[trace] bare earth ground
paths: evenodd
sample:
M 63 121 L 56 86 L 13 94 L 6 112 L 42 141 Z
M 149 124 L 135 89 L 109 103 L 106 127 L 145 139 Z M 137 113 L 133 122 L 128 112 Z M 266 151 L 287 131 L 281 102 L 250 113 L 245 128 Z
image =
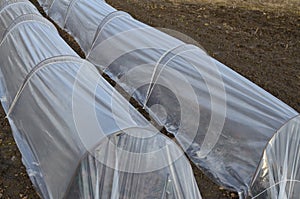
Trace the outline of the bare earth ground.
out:
M 209 54 L 257 84 L 300 112 L 300 41 L 300 29 L 299 0 L 268 0 L 264 1 L 258 0 L 247 1 L 235 0 L 174 0 L 170 1 L 164 0 L 108 0 L 114 7 L 128 12 L 138 19 L 150 25 L 179 31 L 191 37 L 197 41 L 207 50 Z M 11 131 L 2 108 L 0 114 L 0 198 L 39 198 L 34 190 L 21 162 L 21 156 L 13 140 Z M 236 195 L 216 186 L 198 170 L 194 169 L 198 184 L 204 199 L 232 198 Z M 82 55 L 82 53 L 78 47 L 66 33 L 60 31 L 62 35 L 76 51 Z M 35 4 L 36 0 L 32 0 Z

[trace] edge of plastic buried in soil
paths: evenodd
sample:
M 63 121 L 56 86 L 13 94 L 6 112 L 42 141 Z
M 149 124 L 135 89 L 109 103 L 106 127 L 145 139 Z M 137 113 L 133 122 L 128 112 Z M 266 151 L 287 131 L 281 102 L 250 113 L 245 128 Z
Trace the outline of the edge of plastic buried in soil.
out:
M 193 115 L 195 123 L 193 130 L 189 129 L 189 139 L 185 139 L 183 144 L 181 143 L 183 151 L 179 150 L 175 143 L 171 140 L 166 142 L 164 147 L 159 148 L 159 150 L 143 153 L 136 153 L 123 150 L 117 146 L 108 138 L 97 119 L 95 103 L 88 103 L 83 100 L 84 96 L 80 96 L 76 94 L 86 92 L 80 82 L 85 82 L 84 87 L 94 90 L 94 98 L 95 100 L 97 86 L 103 81 L 97 69 L 93 66 L 85 67 L 91 63 L 83 62 L 77 73 L 76 80 L 73 87 L 72 101 L 73 117 L 77 132 L 84 146 L 90 154 L 94 155 L 95 140 L 104 141 L 109 144 L 108 150 L 113 154 L 123 154 L 117 156 L 117 162 L 140 160 L 137 162 L 142 162 L 152 157 L 159 153 L 164 153 L 169 154 L 170 148 L 175 149 L 176 153 L 172 155 L 171 160 L 160 161 L 152 166 L 134 168 L 125 164 L 120 164 L 116 165 L 116 160 L 109 161 L 103 156 L 93 156 L 99 161 L 109 167 L 120 171 L 134 173 L 144 173 L 159 170 L 168 166 L 184 155 L 184 153 L 192 144 L 197 132 L 201 110 L 197 105 L 199 115 Z M 212 58 L 202 49 L 198 48 L 202 53 L 198 54 L 200 58 L 209 62 L 210 68 L 214 73 L 214 84 L 218 84 L 218 91 L 223 98 L 218 100 L 211 92 L 215 92 L 210 80 L 206 76 L 202 76 L 198 68 L 191 64 L 198 72 L 200 76 L 204 79 L 210 95 L 211 105 L 211 116 L 208 129 L 200 149 L 197 153 L 198 158 L 205 158 L 217 143 L 222 131 L 225 122 L 226 112 L 226 96 L 225 89 L 221 73 Z M 129 120 L 124 116 L 119 117 L 118 113 L 120 106 L 118 99 L 120 95 L 114 88 L 111 94 L 111 105 L 112 115 L 114 121 L 122 132 L 139 139 L 146 139 L 150 136 L 154 136 L 160 131 L 152 127 L 147 127 L 139 130 L 139 134 L 133 133 L 129 127 L 124 126 L 124 117 L 127 122 Z M 165 85 L 165 81 L 161 81 L 157 78 L 139 80 L 139 85 L 135 85 L 135 89 L 145 85 L 158 84 L 169 88 L 180 102 L 181 120 L 187 116 L 184 107 L 188 105 L 176 91 L 177 79 L 173 78 L 168 79 L 169 83 Z M 147 28 L 126 31 L 108 38 L 95 47 L 105 49 L 120 40 L 120 38 L 126 38 L 132 34 L 139 34 L 140 31 Z M 149 70 L 149 66 L 153 67 L 153 63 L 146 63 L 146 64 L 135 66 L 118 80 L 119 83 L 127 79 L 136 78 L 141 69 Z M 191 85 L 189 85 L 188 81 L 184 81 L 185 85 L 179 85 L 191 94 L 191 99 L 198 105 L 197 97 Z M 187 39 L 198 46 L 202 46 L 189 37 L 176 31 L 172 30 L 163 29 L 164 32 L 172 33 L 172 35 L 181 38 Z M 107 58 L 105 65 L 108 66 L 127 52 L 120 51 Z M 154 48 L 158 47 L 151 44 L 144 45 L 136 49 L 130 49 L 130 51 Z M 172 58 L 185 53 L 189 53 L 190 49 L 177 52 Z M 127 116 L 131 116 L 130 113 L 131 104 L 127 103 L 128 107 L 121 106 L 127 110 Z M 184 129 L 181 124 L 175 137 L 180 136 Z M 155 107 L 149 107 L 149 112 L 151 109 L 165 109 L 160 105 L 155 105 Z M 94 71 L 93 75 L 87 78 L 87 74 L 91 67 Z M 181 82 L 186 78 L 177 71 L 175 71 L 176 75 L 181 78 Z M 157 67 L 162 67 L 162 71 L 165 66 L 158 63 Z M 135 90 L 128 92 L 131 98 Z M 151 95 L 151 88 L 149 87 L 147 94 Z M 130 118 L 131 122 L 135 123 L 135 118 Z M 170 49 L 160 49 L 158 50 L 170 51 Z M 145 105 L 149 97 L 147 95 Z

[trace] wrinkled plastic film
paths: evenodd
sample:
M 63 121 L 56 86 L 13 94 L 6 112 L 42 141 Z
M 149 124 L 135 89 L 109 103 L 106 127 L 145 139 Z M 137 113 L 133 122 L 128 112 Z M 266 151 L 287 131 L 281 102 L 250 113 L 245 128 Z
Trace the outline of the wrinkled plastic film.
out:
M 219 62 L 210 57 L 202 50 L 195 46 L 186 45 L 181 41 L 146 25 L 126 15 L 119 14 L 103 1 L 87 2 L 78 0 L 72 6 L 64 27 L 78 42 L 86 54 L 88 59 L 100 69 L 106 73 L 141 104 L 159 124 L 163 125 L 174 134 L 193 162 L 211 176 L 222 185 L 248 195 L 251 191 L 250 185 L 260 159 L 264 152 L 265 147 L 278 129 L 298 113 L 284 103 Z M 48 15 L 59 24 L 65 13 L 61 10 L 53 9 Z M 53 3 L 60 7 L 62 1 L 57 0 Z M 83 22 L 85 26 L 76 26 L 77 21 Z M 89 8 L 89 4 L 94 4 L 93 9 Z M 54 13 L 60 18 L 54 17 Z M 44 2 L 40 0 L 41 6 Z M 43 6 L 46 11 L 47 6 Z
M 160 150 L 160 146 L 165 146 L 168 142 L 164 136 L 160 134 L 155 135 L 147 139 L 142 141 L 135 138 L 129 133 L 125 134 L 109 136 L 109 140 L 98 144 L 95 148 L 94 152 L 94 156 L 86 155 L 78 168 L 81 171 L 76 173 L 81 174 L 75 177 L 81 180 L 74 180 L 74 182 L 70 188 L 69 198 L 82 198 L 82 194 L 88 192 L 91 198 L 184 198 L 188 196 L 194 198 L 199 197 L 198 191 L 194 186 L 189 186 L 189 182 L 193 177 L 193 173 L 190 166 L 183 155 L 173 163 L 166 167 L 161 168 L 158 170 L 146 172 L 124 172 L 124 168 L 130 165 L 125 158 L 122 159 L 124 151 L 133 151 L 140 154 L 140 153 L 151 152 L 154 150 Z M 164 153 L 160 153 L 147 161 L 140 162 L 136 159 L 135 164 L 144 167 L 151 166 L 155 162 L 160 162 L 163 160 L 171 160 L 181 154 L 181 152 L 171 147 L 165 148 Z M 123 149 L 123 151 L 119 151 L 108 142 L 114 142 L 118 147 Z M 89 176 L 98 176 L 91 181 L 88 181 Z M 104 161 L 99 162 L 95 161 L 95 157 L 99 158 Z M 99 189 L 90 188 L 98 185 L 97 183 L 103 185 L 96 187 Z M 80 183 L 86 184 L 86 187 L 81 187 Z M 107 166 L 113 164 L 116 169 Z M 89 174 L 97 171 L 97 175 Z M 120 186 L 124 184 L 131 186 Z M 106 180 L 104 182 L 103 180 L 104 175 Z M 110 153 L 110 157 L 106 156 Z M 84 188 L 84 190 L 80 190 L 80 188 Z M 112 190 L 110 192 L 104 190 Z M 101 162 L 107 162 L 104 164 Z
M 53 26 L 46 23 L 40 23 L 40 15 L 32 5 L 24 6 L 24 1 L 5 1 L 5 4 L 14 3 L 6 8 L 5 15 L 0 14 L 0 18 L 4 25 L 0 29 L 7 33 L 0 46 L 1 60 L 1 68 L 0 72 L 1 82 L 1 101 L 11 125 L 16 142 L 21 152 L 23 161 L 31 180 L 43 198 L 57 198 L 70 197 L 75 190 L 70 189 L 72 184 L 84 192 L 77 193 L 80 198 L 87 198 L 91 197 L 90 193 L 83 191 L 89 185 L 93 192 L 101 189 L 102 184 L 95 183 L 94 179 L 98 182 L 112 182 L 113 186 L 109 189 L 104 190 L 103 194 L 120 193 L 115 187 L 122 189 L 133 189 L 131 183 L 120 181 L 116 178 L 111 179 L 106 175 L 96 175 L 98 167 L 93 171 L 86 166 L 84 170 L 80 165 L 85 165 L 85 157 L 94 158 L 93 163 L 100 164 L 101 160 L 95 157 L 99 153 L 111 162 L 122 161 L 122 157 L 114 156 L 113 150 L 92 151 L 100 143 L 108 143 L 108 136 L 114 137 L 123 134 L 130 133 L 137 138 L 127 138 L 126 141 L 132 148 L 145 147 L 154 145 L 155 139 L 149 141 L 146 146 L 143 146 L 146 131 L 151 136 L 164 141 L 157 149 L 169 148 L 169 152 L 154 150 L 158 154 L 178 154 L 170 159 L 164 159 L 159 162 L 151 162 L 151 156 L 145 156 L 143 160 L 148 161 L 152 171 L 174 178 L 180 177 L 177 172 L 190 173 L 191 177 L 173 187 L 173 190 L 179 193 L 186 198 L 201 198 L 190 167 L 185 167 L 190 163 L 182 155 L 180 149 L 170 139 L 157 134 L 157 130 L 147 121 L 113 88 L 99 75 L 97 69 L 91 64 L 79 58 L 72 49 L 65 44 Z M 133 171 L 137 170 L 137 165 L 131 163 L 131 153 L 127 153 L 127 167 L 122 169 Z M 112 166 L 111 170 L 118 174 L 119 168 Z M 171 167 L 177 167 L 176 172 L 171 173 Z M 84 183 L 74 181 L 85 178 Z M 99 194 L 93 198 L 102 198 Z M 103 167 L 111 166 L 103 164 Z M 115 148 L 116 144 L 111 144 Z
M 255 176 L 252 183 L 253 198 L 270 198 L 274 199 L 293 198 L 298 198 L 300 195 L 300 150 L 299 146 L 300 140 L 299 130 L 300 126 L 300 115 L 288 121 L 285 125 L 281 127 L 268 144 L 265 151 L 263 155 Z

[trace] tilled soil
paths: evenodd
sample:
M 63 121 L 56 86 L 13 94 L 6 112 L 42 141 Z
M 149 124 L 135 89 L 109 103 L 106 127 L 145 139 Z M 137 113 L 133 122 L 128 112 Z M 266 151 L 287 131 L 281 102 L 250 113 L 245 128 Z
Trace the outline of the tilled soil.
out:
M 300 83 L 300 58 L 299 54 L 300 44 L 300 18 L 299 14 L 285 10 L 279 10 L 265 9 L 255 10 L 250 8 L 227 4 L 197 3 L 175 3 L 165 0 L 107 0 L 108 3 L 121 10 L 128 12 L 138 19 L 152 26 L 176 30 L 185 34 L 194 39 L 204 47 L 209 54 L 260 86 L 292 107 L 300 113 L 300 101 L 299 97 Z M 21 162 L 21 156 L 12 137 L 12 133 L 2 108 L 0 111 L 0 198 L 21 198 L 25 199 L 34 198 L 39 198 L 32 186 L 25 169 Z M 198 170 L 194 169 L 195 175 L 202 194 L 204 199 L 231 198 L 237 197 L 235 194 L 225 190 L 214 184 Z M 65 40 L 82 56 L 84 56 L 76 43 L 65 32 L 59 31 Z M 36 0 L 31 1 L 36 4 Z

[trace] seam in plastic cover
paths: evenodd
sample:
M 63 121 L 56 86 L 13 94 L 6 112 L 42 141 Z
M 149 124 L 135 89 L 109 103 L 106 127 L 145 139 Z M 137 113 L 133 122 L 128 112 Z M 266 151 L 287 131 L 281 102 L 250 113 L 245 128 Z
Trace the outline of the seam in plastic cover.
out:
M 56 0 L 52 0 L 51 5 L 50 5 L 48 9 L 48 13 L 49 15 L 50 11 Z M 51 1 L 51 0 L 50 0 L 50 1 Z
M 78 1 L 76 0 L 71 0 L 66 11 L 66 14 L 63 25 L 61 26 L 64 27 L 65 27 L 67 21 L 70 13 L 70 10 L 73 8 L 74 4 Z
M 156 63 L 151 77 L 150 84 L 147 91 L 146 96 L 145 102 L 144 103 L 143 108 L 145 108 L 151 94 L 153 90 L 154 86 L 154 85 L 157 81 L 157 79 L 160 75 L 164 68 L 172 59 L 178 55 L 183 52 L 195 50 L 198 50 L 199 48 L 197 46 L 189 44 L 184 44 L 186 43 L 182 44 L 170 49 L 163 54 L 158 60 Z M 167 62 L 163 64 L 163 65 L 159 71 L 158 75 L 157 73 L 157 78 L 155 78 L 155 75 L 159 65 L 162 64 L 162 61 L 171 53 L 175 53 L 174 54 L 171 58 L 169 58 Z
M 24 79 L 23 83 L 18 90 L 11 104 L 7 113 L 7 116 L 9 116 L 14 107 L 23 91 L 25 87 L 35 73 L 36 73 L 41 69 L 54 63 L 61 62 L 76 62 L 81 63 L 86 62 L 79 57 L 68 55 L 60 55 L 62 56 L 57 56 L 46 59 L 40 62 L 35 66 L 34 66 Z
M 5 31 L 1 39 L 0 47 L 2 44 L 10 33 L 12 33 L 10 32 L 21 24 L 31 22 L 36 22 L 47 25 L 54 28 L 56 30 L 55 26 L 45 18 L 37 14 L 27 14 L 16 18 Z
M 88 57 L 92 50 L 94 46 L 96 41 L 104 28 L 104 26 L 111 22 L 113 19 L 123 17 L 128 17 L 132 18 L 130 17 L 132 16 L 127 13 L 122 11 L 115 11 L 108 14 L 108 15 L 104 17 L 104 18 L 99 25 L 96 31 L 93 39 L 92 44 L 89 51 L 88 50 L 87 57 Z

